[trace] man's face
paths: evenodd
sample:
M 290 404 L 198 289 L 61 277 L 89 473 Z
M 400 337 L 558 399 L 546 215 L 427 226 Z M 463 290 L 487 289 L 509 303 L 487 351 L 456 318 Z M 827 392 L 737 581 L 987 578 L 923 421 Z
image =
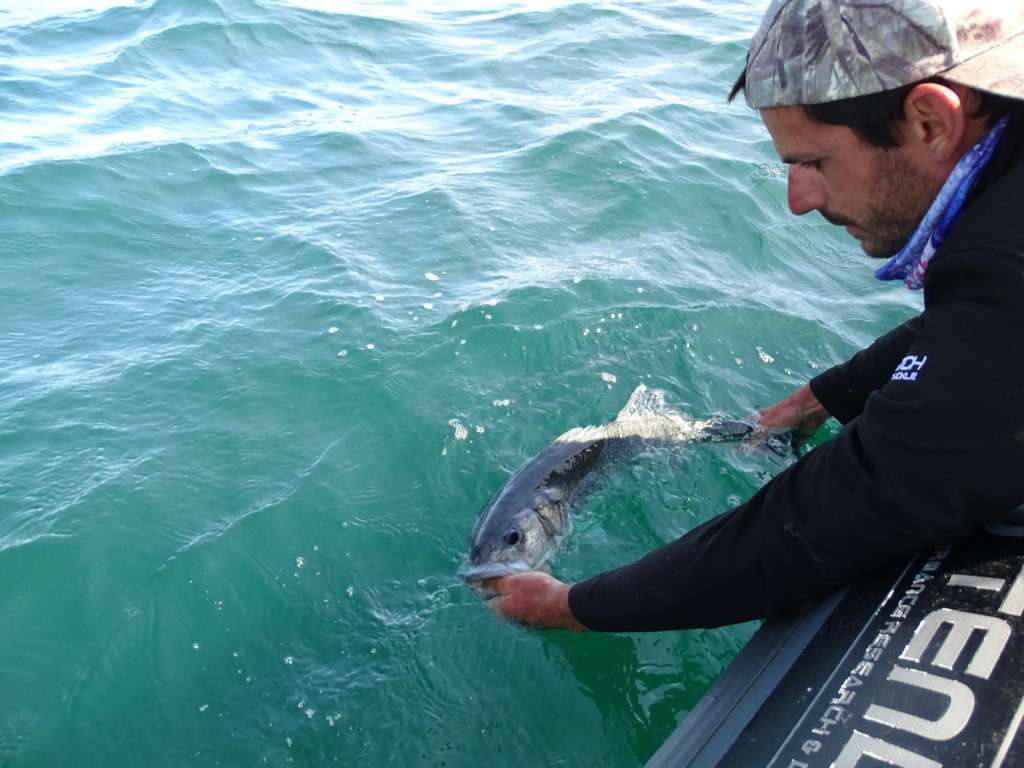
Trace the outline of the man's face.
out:
M 788 182 L 788 200 L 791 211 L 798 216 L 817 209 L 828 222 L 846 227 L 847 232 L 857 239 L 866 253 L 874 257 L 889 257 L 898 251 L 910 237 L 928 209 L 938 190 L 900 147 L 884 151 L 863 141 L 848 128 L 817 123 L 808 118 L 801 107 L 788 106 L 761 110 L 761 117 L 782 160 L 789 165 Z

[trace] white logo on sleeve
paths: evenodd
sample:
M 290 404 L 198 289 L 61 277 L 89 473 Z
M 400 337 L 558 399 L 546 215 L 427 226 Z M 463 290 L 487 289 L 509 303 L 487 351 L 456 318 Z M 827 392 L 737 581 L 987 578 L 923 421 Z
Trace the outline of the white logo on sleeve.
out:
M 926 355 L 919 357 L 911 355 L 905 357 L 897 367 L 891 377 L 892 381 L 916 381 L 919 375 L 926 363 L 928 358 Z

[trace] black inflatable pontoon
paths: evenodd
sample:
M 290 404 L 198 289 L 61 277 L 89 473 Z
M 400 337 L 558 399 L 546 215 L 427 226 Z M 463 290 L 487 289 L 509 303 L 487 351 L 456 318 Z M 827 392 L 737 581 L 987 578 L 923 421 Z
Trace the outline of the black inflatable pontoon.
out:
M 1024 765 L 1024 736 L 1020 735 L 1024 705 L 1024 507 L 1006 522 L 950 549 L 919 556 L 904 567 L 881 574 L 872 581 L 845 590 L 809 608 L 789 622 L 766 622 L 648 764 L 647 768 L 715 766 L 719 768 L 941 768 L 958 767 L 1005 768 Z

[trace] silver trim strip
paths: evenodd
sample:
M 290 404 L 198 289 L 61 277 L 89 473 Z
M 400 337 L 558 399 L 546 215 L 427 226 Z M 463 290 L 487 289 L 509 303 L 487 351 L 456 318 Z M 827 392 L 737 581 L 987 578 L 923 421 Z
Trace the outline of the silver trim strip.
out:
M 1024 700 L 1023 698 L 1005 735 L 998 752 L 994 760 L 991 765 L 991 768 L 1000 768 L 1005 760 L 1019 728 L 1024 717 Z

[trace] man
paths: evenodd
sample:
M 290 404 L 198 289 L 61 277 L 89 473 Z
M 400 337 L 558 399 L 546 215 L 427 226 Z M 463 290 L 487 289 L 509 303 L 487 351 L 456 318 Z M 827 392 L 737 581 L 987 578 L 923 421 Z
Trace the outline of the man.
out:
M 636 562 L 571 586 L 539 572 L 496 579 L 497 610 L 524 623 L 575 630 L 644 631 L 714 626 L 779 615 L 916 551 L 952 542 L 1024 505 L 1024 100 L 1024 3 L 1019 0 L 879 0 L 867 4 L 834 0 L 774 0 L 752 42 L 745 71 L 735 86 L 759 113 L 788 172 L 788 205 L 797 216 L 814 211 L 847 230 L 872 257 L 890 257 L 877 274 L 924 290 L 924 312 L 761 413 L 762 424 L 813 431 L 830 415 L 845 424 L 841 433 L 774 478 L 747 502 Z

